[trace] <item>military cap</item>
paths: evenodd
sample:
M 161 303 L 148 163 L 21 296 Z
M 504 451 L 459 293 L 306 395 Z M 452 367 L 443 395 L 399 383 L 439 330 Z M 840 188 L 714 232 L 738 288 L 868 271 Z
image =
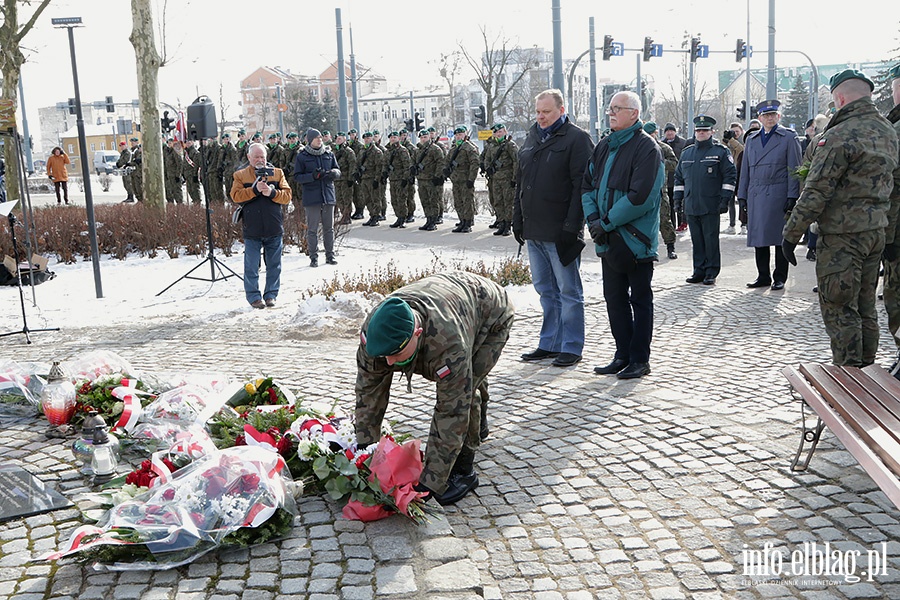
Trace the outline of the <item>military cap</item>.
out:
M 335 135 L 337 137 L 346 137 L 346 133 L 341 131 L 337 131 Z
M 358 133 L 358 132 L 356 128 L 352 128 L 347 131 L 348 135 L 351 134 Z
M 269 134 L 267 139 L 277 139 L 277 135 L 274 133 L 270 133 L 272 134 Z
M 238 130 L 238 135 L 246 135 L 246 130 L 243 128 L 242 128 Z
M 657 131 L 658 127 L 656 123 L 652 121 L 648 121 L 643 125 L 643 129 L 647 134 L 651 134 Z
M 124 141 L 122 141 L 117 145 L 122 146 L 126 145 L 126 142 Z
M 429 134 L 430 132 L 426 129 L 422 129 L 418 132 L 418 136 L 424 136 Z
M 758 114 L 761 115 L 765 113 L 776 112 L 780 112 L 780 108 L 781 104 L 778 100 L 774 99 L 770 100 L 765 100 L 759 103 L 756 107 Z
M 322 130 L 322 132 L 321 132 L 323 136 L 330 135 L 331 135 L 331 132 L 328 130 Z
M 899 63 L 890 68 L 888 75 L 888 78 L 891 80 L 900 78 L 900 63 Z
M 256 132 L 252 137 L 252 139 L 262 139 L 262 135 L 260 132 Z
M 454 134 L 461 133 L 467 133 L 467 129 L 465 126 L 461 125 L 454 129 Z
M 138 138 L 134 137 L 133 137 L 129 139 L 131 140 L 129 141 L 134 142 L 138 142 L 139 140 Z
M 671 122 L 667 122 L 664 127 L 664 131 L 672 130 L 673 131 L 677 131 L 677 127 L 672 123 Z
M 373 135 L 380 135 L 380 131 L 377 129 L 373 129 L 372 132 Z
M 706 115 L 699 115 L 693 119 L 695 131 L 696 129 L 703 130 L 712 129 L 716 123 L 716 120 L 710 116 Z
M 435 128 L 433 126 L 429 126 L 427 129 L 428 132 L 436 132 Z
M 288 139 L 293 139 L 298 137 L 298 134 L 294 132 L 289 132 L 286 137 Z
M 230 134 L 226 132 L 227 133 L 223 133 L 221 137 L 224 139 L 225 138 L 229 138 L 230 140 Z
M 866 76 L 863 72 L 855 69 L 846 69 L 836 74 L 830 79 L 830 91 L 832 92 L 841 84 L 850 79 L 859 79 L 865 82 L 869 85 L 871 91 L 874 91 L 874 82 Z
M 382 357 L 394 355 L 402 351 L 412 338 L 415 330 L 415 318 L 412 310 L 408 304 L 400 298 L 392 296 L 384 300 L 375 310 L 370 318 L 367 330 L 364 337 L 365 341 L 365 350 L 371 357 Z
M 493 131 L 497 131 L 501 129 L 505 129 L 506 128 L 505 124 L 501 123 L 496 123 L 492 125 L 490 129 Z
M 280 138 L 282 137 L 282 133 L 280 132 L 276 132 L 275 135 L 276 138 Z
M 408 134 L 408 130 L 404 127 L 399 130 L 399 134 L 401 135 L 404 134 Z
M 373 137 L 373 133 L 368 131 L 367 131 L 362 134 L 362 138 Z
M 388 137 L 399 137 L 399 135 L 400 135 L 398 131 L 391 131 L 390 133 L 389 131 Z

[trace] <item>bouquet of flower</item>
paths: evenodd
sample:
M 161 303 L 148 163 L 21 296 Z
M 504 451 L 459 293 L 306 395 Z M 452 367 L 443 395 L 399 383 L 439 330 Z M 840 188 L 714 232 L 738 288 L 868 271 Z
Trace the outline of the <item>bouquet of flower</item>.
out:
M 78 553 L 85 560 L 103 563 L 113 570 L 150 569 L 167 569 L 185 564 L 221 545 L 261 543 L 283 534 L 290 528 L 297 513 L 292 484 L 281 456 L 264 448 L 248 446 L 213 452 L 176 471 L 168 481 L 154 485 L 151 477 L 149 490 L 115 506 L 94 526 L 83 526 L 75 531 L 62 551 L 43 556 L 47 561 Z M 138 474 L 133 482 L 141 482 Z
M 144 384 L 139 380 L 122 373 L 104 374 L 93 380 L 85 379 L 76 380 L 76 410 L 72 420 L 73 424 L 80 423 L 90 410 L 96 410 L 101 417 L 109 424 L 114 424 L 119 420 L 126 408 L 126 402 L 113 392 L 119 388 L 133 388 L 136 403 L 142 407 L 151 401 L 151 395 Z
M 790 171 L 791 175 L 798 180 L 803 184 L 808 176 L 811 164 L 811 161 L 804 161 L 803 164 Z
M 49 371 L 49 366 L 34 364 L 21 364 L 13 360 L 1 360 L 0 365 L 0 417 L 14 417 L 31 416 L 38 413 L 40 409 L 40 397 L 45 381 L 46 375 Z
M 227 405 L 236 408 L 240 413 L 251 407 L 293 405 L 296 400 L 293 394 L 286 388 L 274 382 L 273 377 L 259 377 L 254 380 L 246 382 L 237 390 L 231 396 L 226 402 Z

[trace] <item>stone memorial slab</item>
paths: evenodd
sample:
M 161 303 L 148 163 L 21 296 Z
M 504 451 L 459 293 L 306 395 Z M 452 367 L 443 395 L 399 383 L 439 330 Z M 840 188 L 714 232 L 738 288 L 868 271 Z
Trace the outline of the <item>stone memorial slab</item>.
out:
M 42 481 L 21 467 L 9 465 L 0 467 L 0 523 L 15 519 L 34 515 L 72 506 L 74 504 L 56 491 L 50 488 Z

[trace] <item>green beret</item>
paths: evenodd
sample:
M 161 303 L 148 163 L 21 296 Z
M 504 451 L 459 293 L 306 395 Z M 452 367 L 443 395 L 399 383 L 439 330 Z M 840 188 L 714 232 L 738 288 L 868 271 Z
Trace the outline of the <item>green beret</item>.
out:
M 238 135 L 246 135 L 246 130 L 242 128 L 238 131 Z
M 716 123 L 715 119 L 710 116 L 706 115 L 699 115 L 693 119 L 694 127 L 696 129 L 712 129 Z
M 889 73 L 889 79 L 891 80 L 900 78 L 900 63 L 899 63 L 890 68 Z
M 349 134 L 353 134 L 358 133 L 358 132 L 356 128 L 352 128 L 347 132 L 349 136 Z
M 418 132 L 418 136 L 425 136 L 429 134 L 430 132 L 426 129 L 422 129 Z
M 286 137 L 286 138 L 290 139 L 297 138 L 298 136 L 298 134 L 294 132 L 289 132 Z
M 327 130 L 324 130 L 321 132 L 323 136 L 327 135 L 331 135 L 331 132 Z
M 652 121 L 648 121 L 643 125 L 643 129 L 647 134 L 651 134 L 657 131 L 658 127 L 656 123 Z
M 399 131 L 399 133 L 400 135 L 404 134 L 408 134 L 408 130 L 406 128 L 402 128 Z
M 273 134 L 269 134 L 267 139 L 277 139 L 277 137 L 275 133 L 271 133 Z
M 341 131 L 337 131 L 335 135 L 337 137 L 346 137 L 346 133 Z
M 874 91 L 874 85 L 873 81 L 860 71 L 853 69 L 847 69 L 836 74 L 830 79 L 830 91 L 833 92 L 837 86 L 846 81 L 852 79 L 859 79 L 865 81 L 869 86 L 871 91 Z
M 362 138 L 373 137 L 373 133 L 368 131 L 367 131 L 362 134 Z
M 380 131 L 377 129 L 373 129 L 372 132 L 373 135 L 380 135 Z
M 496 123 L 491 126 L 491 130 L 493 131 L 497 131 L 501 129 L 505 129 L 506 128 L 505 124 L 501 123 Z
M 382 357 L 394 355 L 402 351 L 412 338 L 415 328 L 415 318 L 409 304 L 400 298 L 392 296 L 384 300 L 375 310 L 369 320 L 368 327 L 365 333 L 365 350 L 371 357 Z
M 138 142 L 139 140 L 138 138 L 134 137 L 133 137 L 129 139 L 131 140 L 129 141 L 134 142 Z
M 276 132 L 275 135 L 276 138 L 280 138 L 282 137 L 282 133 L 280 132 Z
M 392 131 L 387 135 L 390 137 L 399 137 L 400 133 L 396 131 Z
M 461 126 L 456 127 L 454 130 L 454 134 L 460 133 L 464 133 L 468 132 L 466 127 L 461 125 Z
M 434 127 L 432 126 L 431 126 L 427 128 L 427 131 L 431 132 L 435 132 L 436 131 Z

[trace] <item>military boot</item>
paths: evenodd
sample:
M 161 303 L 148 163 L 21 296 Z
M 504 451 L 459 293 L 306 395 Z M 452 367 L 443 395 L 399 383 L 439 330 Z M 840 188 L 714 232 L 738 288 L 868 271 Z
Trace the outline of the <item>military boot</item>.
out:
M 391 228 L 405 228 L 405 218 L 403 217 L 398 217 L 396 221 L 390 225 L 388 226 Z
M 667 249 L 667 255 L 668 259 L 673 260 L 678 258 L 676 253 L 675 251 L 675 247 L 674 243 L 671 243 L 666 245 Z
M 419 230 L 428 231 L 433 231 L 437 229 L 435 222 L 433 217 L 428 217 L 425 224 L 419 227 Z
M 379 222 L 379 220 L 377 216 L 371 216 L 369 220 L 364 223 L 363 222 L 363 226 L 378 226 Z
M 499 221 L 495 231 L 493 235 L 500 236 L 509 235 L 509 222 L 502 220 L 504 221 Z
M 501 226 L 502 222 L 502 221 L 497 218 L 493 223 L 488 226 L 491 229 L 497 229 Z
M 461 233 L 471 233 L 472 231 L 473 220 L 465 220 L 464 219 L 462 228 L 460 230 Z
M 441 494 L 432 494 L 437 502 L 442 505 L 447 505 L 454 504 L 460 500 L 477 487 L 479 483 L 477 474 L 474 469 L 474 463 L 475 455 L 473 451 L 463 448 L 459 455 L 448 479 L 448 488 Z
M 465 222 L 465 220 L 460 220 L 452 230 L 453 233 L 460 233 L 462 230 L 464 226 Z

